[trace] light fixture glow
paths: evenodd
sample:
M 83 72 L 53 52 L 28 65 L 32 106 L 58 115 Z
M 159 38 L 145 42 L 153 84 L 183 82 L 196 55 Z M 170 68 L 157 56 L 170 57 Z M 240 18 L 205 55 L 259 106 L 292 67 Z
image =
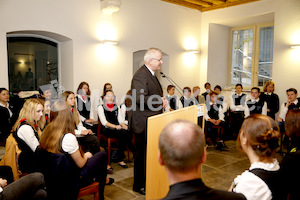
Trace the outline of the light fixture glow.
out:
M 101 43 L 105 44 L 116 45 L 120 42 L 112 40 L 111 40 L 102 40 Z
M 197 54 L 201 52 L 197 50 L 186 50 L 186 53 Z
M 296 49 L 300 49 L 300 44 L 293 44 L 295 45 L 291 45 L 290 48 Z

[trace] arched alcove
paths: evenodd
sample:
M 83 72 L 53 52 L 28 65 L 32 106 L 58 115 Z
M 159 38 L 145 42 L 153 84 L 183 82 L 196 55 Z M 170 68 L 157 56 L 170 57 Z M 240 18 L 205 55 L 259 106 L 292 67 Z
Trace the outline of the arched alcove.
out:
M 167 79 L 162 77 L 160 73 L 161 71 L 166 75 L 168 76 L 169 74 L 169 56 L 167 53 L 163 52 L 162 53 L 162 57 L 163 63 L 161 67 L 161 70 L 156 72 L 157 77 L 161 84 L 165 95 L 167 94 L 166 91 L 167 86 L 170 84 Z M 144 65 L 144 56 L 147 50 L 140 50 L 133 52 L 133 75 L 138 69 L 138 68 Z
M 64 90 L 72 90 L 73 86 L 73 43 L 72 39 L 57 33 L 43 31 L 21 30 L 23 31 L 18 31 L 8 32 L 7 34 L 7 38 L 14 37 L 28 37 L 39 38 L 51 41 L 57 44 L 58 53 L 57 57 L 58 75 L 58 80 L 60 87 L 61 85 Z

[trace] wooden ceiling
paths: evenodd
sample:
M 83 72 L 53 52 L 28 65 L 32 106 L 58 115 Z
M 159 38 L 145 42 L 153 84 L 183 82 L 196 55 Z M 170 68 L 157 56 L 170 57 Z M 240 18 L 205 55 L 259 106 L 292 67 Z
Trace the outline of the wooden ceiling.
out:
M 248 3 L 258 1 L 260 0 L 161 0 L 163 1 L 175 4 L 186 7 L 199 10 L 199 11 L 203 12 L 222 8 L 226 8 L 232 6 Z

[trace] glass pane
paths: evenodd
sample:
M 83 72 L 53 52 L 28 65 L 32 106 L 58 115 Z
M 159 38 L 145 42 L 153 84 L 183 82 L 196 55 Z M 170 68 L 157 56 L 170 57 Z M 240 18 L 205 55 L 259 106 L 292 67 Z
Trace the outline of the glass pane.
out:
M 250 29 L 246 30 L 241 30 L 233 31 L 232 46 L 232 52 L 231 73 L 231 85 L 236 85 L 234 84 L 240 83 L 244 86 L 251 86 L 252 70 L 252 60 L 253 38 L 253 29 Z
M 38 90 L 39 86 L 49 84 L 54 81 L 57 82 L 58 76 L 57 44 L 51 41 L 39 38 L 29 37 L 7 37 L 8 44 L 9 82 L 9 88 L 10 92 L 17 93 L 20 91 L 27 91 Z
M 273 26 L 271 27 L 265 27 L 260 29 L 260 39 L 259 56 L 259 60 L 258 79 L 258 86 L 264 86 L 265 82 L 272 80 L 272 75 L 273 55 L 273 46 L 274 32 L 274 28 Z

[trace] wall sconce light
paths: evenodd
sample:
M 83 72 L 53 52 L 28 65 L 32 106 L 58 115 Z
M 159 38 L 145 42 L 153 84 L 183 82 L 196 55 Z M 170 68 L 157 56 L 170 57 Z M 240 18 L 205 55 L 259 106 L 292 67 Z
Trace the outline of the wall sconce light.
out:
M 291 45 L 290 48 L 296 49 L 300 49 L 300 44 L 293 44 L 295 45 Z
M 120 42 L 112 40 L 111 40 L 102 40 L 101 43 L 103 44 L 116 45 Z
M 186 50 L 186 53 L 193 54 L 197 54 L 201 52 L 197 50 L 196 50 Z
M 121 0 L 101 0 L 101 9 L 103 14 L 106 15 L 110 16 L 111 15 L 115 12 L 118 12 L 120 9 L 121 4 Z

